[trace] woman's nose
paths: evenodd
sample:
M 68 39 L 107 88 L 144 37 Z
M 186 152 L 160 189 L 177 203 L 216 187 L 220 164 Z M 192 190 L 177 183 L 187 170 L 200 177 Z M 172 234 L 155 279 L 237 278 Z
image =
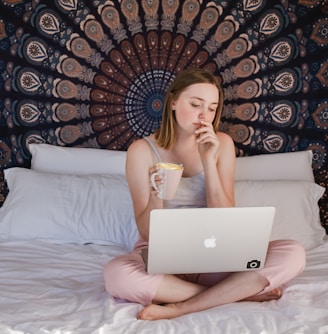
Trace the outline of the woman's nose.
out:
M 198 119 L 201 120 L 205 120 L 205 117 L 203 112 L 200 112 L 198 116 Z

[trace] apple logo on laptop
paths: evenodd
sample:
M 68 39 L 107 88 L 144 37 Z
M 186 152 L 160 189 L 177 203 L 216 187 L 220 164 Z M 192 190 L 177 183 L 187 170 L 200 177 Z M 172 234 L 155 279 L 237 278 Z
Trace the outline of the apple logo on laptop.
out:
M 215 236 L 212 235 L 211 237 L 204 240 L 204 244 L 205 248 L 215 248 L 216 246 L 216 240 Z

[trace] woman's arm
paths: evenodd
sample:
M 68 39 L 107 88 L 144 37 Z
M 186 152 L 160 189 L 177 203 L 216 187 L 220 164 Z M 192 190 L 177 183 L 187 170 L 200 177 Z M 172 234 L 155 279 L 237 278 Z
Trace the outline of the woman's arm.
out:
M 216 133 L 217 137 L 220 143 L 218 157 L 215 165 L 213 164 L 205 164 L 204 168 L 205 180 L 206 193 L 207 207 L 231 207 L 235 206 L 234 191 L 235 158 L 235 151 L 234 144 L 230 136 L 224 133 Z
M 212 124 L 203 121 L 203 126 L 198 130 L 197 135 L 198 149 L 202 162 L 204 171 L 205 179 L 206 199 L 208 207 L 232 207 L 235 205 L 234 196 L 234 184 L 235 162 L 235 151 L 234 144 L 230 136 L 221 132 L 214 133 Z
M 130 190 L 133 203 L 136 222 L 140 235 L 144 240 L 148 241 L 149 233 L 150 210 L 157 208 L 163 208 L 163 200 L 159 199 L 156 191 L 152 190 L 150 182 L 150 177 L 151 173 L 155 172 L 156 168 L 153 166 L 152 153 L 148 143 L 142 139 L 131 144 L 127 152 L 126 169 L 126 175 Z

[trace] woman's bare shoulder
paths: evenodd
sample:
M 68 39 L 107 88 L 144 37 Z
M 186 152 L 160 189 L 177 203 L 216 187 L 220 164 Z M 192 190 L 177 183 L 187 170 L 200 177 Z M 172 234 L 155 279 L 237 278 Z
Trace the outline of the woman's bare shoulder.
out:
M 138 139 L 131 144 L 128 148 L 128 153 L 137 153 L 139 154 L 145 151 L 147 151 L 148 145 L 149 145 L 144 138 L 140 138 L 142 139 Z
M 142 161 L 146 162 L 151 161 L 151 156 L 152 158 L 150 147 L 147 141 L 143 138 L 142 138 L 133 142 L 129 147 L 127 151 L 127 156 L 128 160 L 138 161 Z
M 217 138 L 219 139 L 221 143 L 225 143 L 230 145 L 232 144 L 233 146 L 233 140 L 230 135 L 226 134 L 228 133 L 220 132 L 216 132 Z
M 222 132 L 217 132 L 217 137 L 220 143 L 220 155 L 222 154 L 226 157 L 231 156 L 232 160 L 234 158 L 236 154 L 235 145 L 233 140 L 229 134 Z
M 137 150 L 141 147 L 144 145 L 142 144 L 146 141 L 142 138 L 140 139 L 138 139 L 131 143 L 128 148 L 128 152 L 131 151 Z

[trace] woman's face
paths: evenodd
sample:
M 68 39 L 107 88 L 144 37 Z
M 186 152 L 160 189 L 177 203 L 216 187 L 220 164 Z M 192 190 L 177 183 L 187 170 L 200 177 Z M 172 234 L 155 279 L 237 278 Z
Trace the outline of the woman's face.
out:
M 172 102 L 172 110 L 175 110 L 176 118 L 179 127 L 190 133 L 194 133 L 195 130 L 201 126 L 200 120 L 212 123 L 215 117 L 218 105 L 219 93 L 217 88 L 214 84 L 206 83 L 199 83 L 188 86 L 177 99 Z

